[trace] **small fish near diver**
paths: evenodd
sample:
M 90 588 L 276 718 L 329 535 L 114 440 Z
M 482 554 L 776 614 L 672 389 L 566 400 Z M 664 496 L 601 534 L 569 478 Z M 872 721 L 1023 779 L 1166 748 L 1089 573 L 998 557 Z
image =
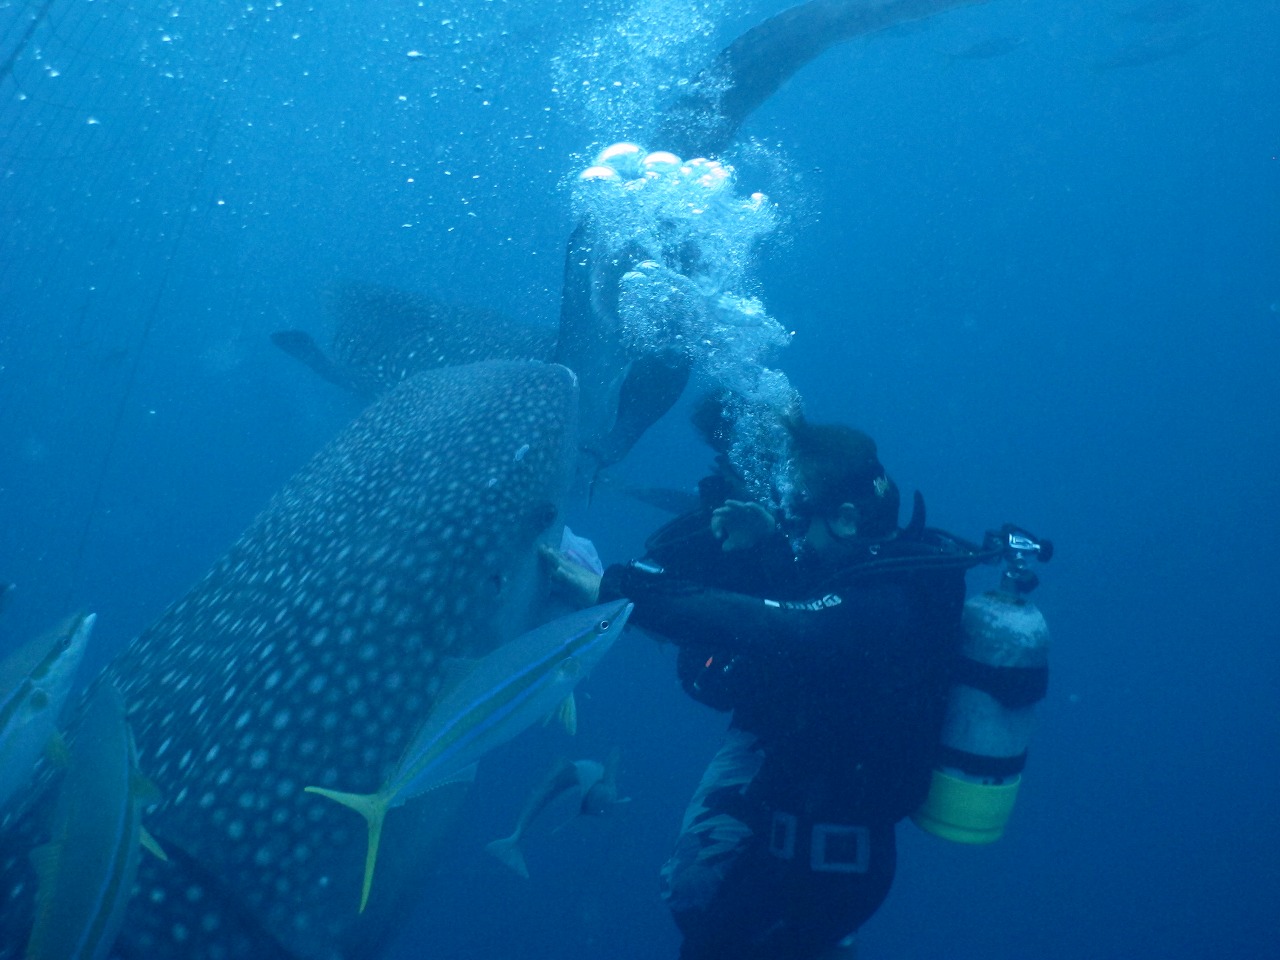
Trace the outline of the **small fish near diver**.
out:
M 617 798 L 616 776 L 620 753 L 615 748 L 604 765 L 596 760 L 558 761 L 532 791 L 519 815 L 514 830 L 509 836 L 490 842 L 484 849 L 527 880 L 529 875 L 521 844 L 529 827 L 536 818 L 561 796 L 576 791 L 578 814 L 600 816 L 615 804 L 626 803 L 630 798 Z
M 574 688 L 609 649 L 630 615 L 631 604 L 625 599 L 569 614 L 529 631 L 476 662 L 440 701 L 410 744 L 399 764 L 379 789 L 373 794 L 347 793 L 316 786 L 306 786 L 306 790 L 353 809 L 368 821 L 368 845 L 359 911 L 368 903 L 384 820 L 389 810 L 439 786 L 473 777 L 476 762 L 487 752 L 505 743 L 571 700 Z

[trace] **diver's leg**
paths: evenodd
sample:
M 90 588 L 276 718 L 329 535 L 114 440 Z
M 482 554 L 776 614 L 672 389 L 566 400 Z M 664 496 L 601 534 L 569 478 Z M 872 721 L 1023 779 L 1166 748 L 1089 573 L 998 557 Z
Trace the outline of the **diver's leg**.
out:
M 768 848 L 764 829 L 746 842 L 709 901 L 695 913 L 676 917 L 686 937 L 681 960 L 850 960 L 857 954 L 854 934 L 884 901 L 891 884 L 896 862 L 896 848 L 892 824 L 871 829 L 870 856 L 865 873 L 816 871 L 811 866 L 807 834 L 801 838 L 792 857 L 783 860 Z
M 662 897 L 685 936 L 681 960 L 700 960 L 717 956 L 716 926 L 709 914 L 723 884 L 750 845 L 756 832 L 748 822 L 754 819 L 747 806 L 746 790 L 763 765 L 764 755 L 756 737 L 732 727 L 726 733 L 723 743 L 705 772 L 687 808 L 675 848 L 661 871 Z
M 775 878 L 769 896 L 784 919 L 755 940 L 742 956 L 748 960 L 853 960 L 856 956 L 856 932 L 875 912 L 887 897 L 896 867 L 896 840 L 892 823 L 869 828 L 869 854 L 864 870 L 859 873 L 812 869 L 808 837 L 797 848 L 796 855 L 789 863 L 785 875 Z

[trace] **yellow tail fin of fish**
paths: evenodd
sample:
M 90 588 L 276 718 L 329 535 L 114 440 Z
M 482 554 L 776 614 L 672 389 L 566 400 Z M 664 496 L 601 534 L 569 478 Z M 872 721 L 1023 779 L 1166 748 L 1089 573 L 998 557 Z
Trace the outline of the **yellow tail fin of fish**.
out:
M 368 845 L 359 912 L 363 913 L 369 897 L 383 823 L 388 809 L 387 799 L 380 794 L 360 794 L 346 793 L 308 785 L 304 791 L 325 797 L 351 809 L 363 816 L 368 821 Z

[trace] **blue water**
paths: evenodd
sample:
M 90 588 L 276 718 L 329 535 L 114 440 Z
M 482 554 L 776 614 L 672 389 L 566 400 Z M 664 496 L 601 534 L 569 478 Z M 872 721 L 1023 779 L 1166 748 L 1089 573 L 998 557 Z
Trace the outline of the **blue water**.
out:
M 752 269 L 768 312 L 797 333 L 778 360 L 815 419 L 853 422 L 872 433 L 898 485 L 926 493 L 931 521 L 972 538 L 1008 519 L 1057 541 L 1037 598 L 1054 631 L 1053 678 L 1018 809 L 1005 840 L 990 849 L 953 848 L 903 825 L 897 886 L 861 937 L 864 959 L 1271 957 L 1280 884 L 1280 830 L 1276 822 L 1280 489 L 1280 10 L 1267 1 L 1198 6 L 1168 24 L 1128 13 L 1139 3 L 993 0 L 907 31 L 851 42 L 808 66 L 746 124 L 760 148 L 734 154 L 740 189 L 766 191 L 784 216 Z M 89 669 L 104 662 L 207 569 L 282 483 L 354 414 L 355 405 L 270 346 L 271 330 L 321 327 L 324 289 L 345 279 L 390 285 L 553 323 L 558 308 L 564 242 L 573 225 L 570 179 L 602 144 L 644 132 L 637 116 L 609 112 L 565 79 L 597 77 L 584 42 L 610 33 L 619 4 L 454 0 L 418 5 L 205 3 L 197 9 L 145 2 L 88 5 L 56 0 L 0 85 L 0 572 L 20 586 L 2 621 L 4 641 L 29 635 L 78 605 L 100 614 Z M 673 681 L 671 651 L 639 638 L 618 648 L 583 688 L 577 741 L 539 730 L 489 760 L 396 956 L 672 958 L 678 939 L 657 897 L 657 872 L 723 719 L 687 701 Z M 634 799 L 601 820 L 547 819 L 526 847 L 532 880 L 524 882 L 481 851 L 484 842 L 508 831 L 528 789 L 558 755 L 599 757 L 622 749 L 621 791 Z M 641 5 L 657 51 L 635 44 L 630 69 L 647 84 L 627 106 L 643 112 L 666 63 L 696 62 L 786 3 L 703 4 L 708 36 L 674 44 L 685 6 L 670 0 Z M 631 482 L 683 486 L 699 476 L 707 460 L 678 416 L 660 425 L 615 472 Z M 605 494 L 569 518 L 612 561 L 635 555 L 661 513 Z M 0 59 L 17 49 L 34 4 L 0 4 Z M 999 57 L 957 56 L 992 38 L 1023 41 Z

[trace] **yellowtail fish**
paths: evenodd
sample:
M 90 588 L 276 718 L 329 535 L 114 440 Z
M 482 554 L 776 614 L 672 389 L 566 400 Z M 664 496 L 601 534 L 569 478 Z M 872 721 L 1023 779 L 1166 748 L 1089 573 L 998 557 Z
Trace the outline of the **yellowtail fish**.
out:
M 94 614 L 71 616 L 49 634 L 30 642 L 0 663 L 0 810 L 20 787 L 30 779 L 37 762 L 57 732 L 58 719 L 96 619 Z
M 362 913 L 368 901 L 383 823 L 388 810 L 418 795 L 448 783 L 470 778 L 480 757 L 548 715 L 569 698 L 578 682 L 583 679 L 612 645 L 630 614 L 633 605 L 624 600 L 596 606 L 561 617 L 518 637 L 480 659 L 452 690 L 443 696 L 382 787 L 373 794 L 345 793 L 314 786 L 305 789 L 353 809 L 368 820 L 368 845 L 360 906 Z
M 560 760 L 533 790 L 519 816 L 513 832 L 507 837 L 492 841 L 485 849 L 525 879 L 529 878 L 528 870 L 520 844 L 530 824 L 559 797 L 571 791 L 577 791 L 579 813 L 585 815 L 601 815 L 612 805 L 626 801 L 617 799 L 616 778 L 618 752 L 614 749 L 606 764 L 587 759 L 574 761 Z
M 133 742 L 126 723 L 123 699 L 114 686 L 103 682 L 92 696 L 70 751 L 69 764 L 55 808 L 51 841 L 30 854 L 38 876 L 35 919 L 26 954 L 27 960 L 101 960 L 108 956 L 121 926 L 139 865 L 142 839 L 141 816 L 143 808 L 158 797 L 154 789 L 137 772 Z

